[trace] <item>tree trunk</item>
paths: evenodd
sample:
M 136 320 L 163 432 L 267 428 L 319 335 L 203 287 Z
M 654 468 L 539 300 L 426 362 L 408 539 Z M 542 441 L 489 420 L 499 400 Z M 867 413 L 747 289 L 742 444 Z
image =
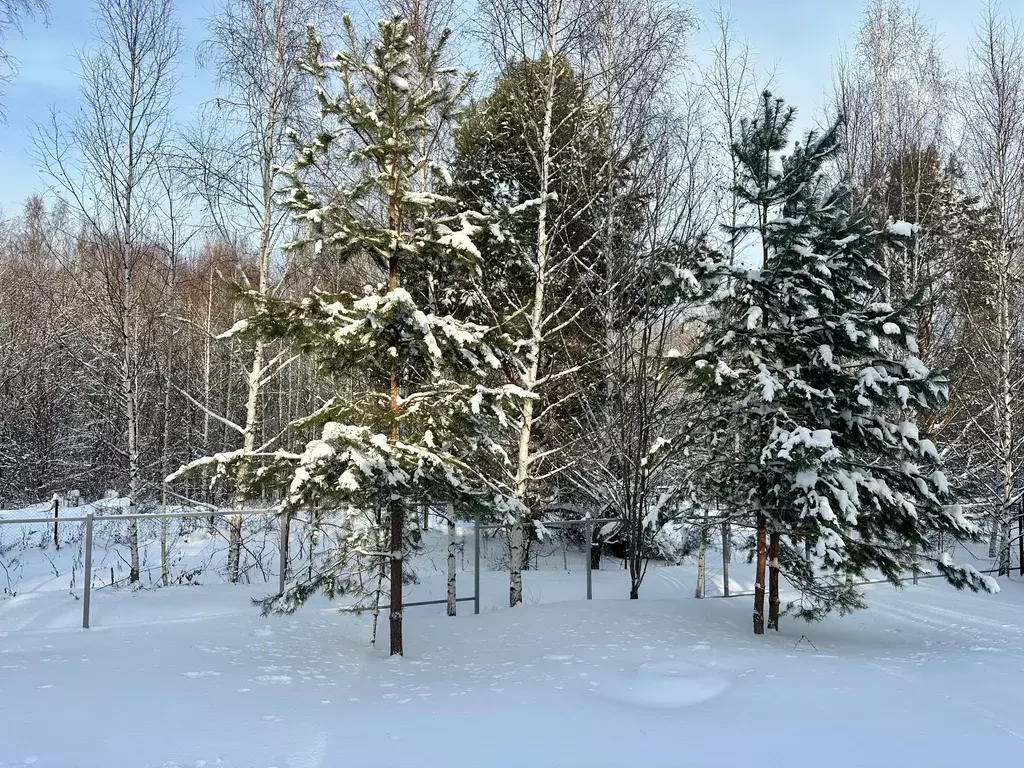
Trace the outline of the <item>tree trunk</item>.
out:
M 1009 517 L 1002 522 L 1001 527 L 999 550 L 998 576 L 1008 576 L 1010 571 L 1010 537 L 1011 523 Z
M 229 518 L 229 538 L 227 558 L 227 564 L 228 578 L 230 583 L 238 583 L 240 575 L 240 558 L 242 542 L 242 517 L 239 515 L 231 515 Z
M 1021 512 L 1018 518 L 1018 559 L 1019 575 L 1024 577 L 1024 500 L 1021 503 Z
M 602 552 L 601 548 L 600 531 L 596 528 L 592 531 L 589 549 L 590 564 L 592 570 L 599 570 L 601 566 Z
M 265 363 L 265 348 L 263 340 L 257 339 L 254 344 L 252 362 L 247 378 L 246 416 L 244 425 L 243 448 L 247 457 L 251 456 L 256 447 L 259 412 L 259 402 Z M 229 520 L 228 577 L 231 584 L 239 581 L 243 532 L 241 515 L 230 515 Z M 247 490 L 241 486 L 234 505 L 237 512 L 243 508 L 243 495 Z M 247 468 L 240 476 L 240 485 L 244 485 L 250 473 Z M 265 281 L 261 274 L 261 287 Z M 246 458 L 246 462 L 251 462 L 251 458 Z
M 779 627 L 780 602 L 779 591 L 779 576 L 780 566 L 779 562 L 780 534 L 773 531 L 770 536 L 769 563 L 769 607 L 768 628 L 778 631 Z
M 447 564 L 447 615 L 454 617 L 457 611 L 457 582 L 456 559 L 457 546 L 456 527 L 452 505 L 449 505 Z
M 699 550 L 698 554 L 697 573 L 695 593 L 695 598 L 702 599 L 705 594 L 705 579 L 706 563 L 707 541 L 707 531 L 706 527 L 703 523 L 701 526 Z
M 517 520 L 510 526 L 508 534 L 509 546 L 510 568 L 510 607 L 514 607 L 522 603 L 522 573 L 524 550 L 525 527 L 522 521 Z
M 723 597 L 730 597 L 730 579 L 729 568 L 731 561 L 731 525 L 727 522 L 721 523 L 722 549 L 723 589 Z
M 540 356 L 542 340 L 549 253 L 551 245 L 548 229 L 549 201 L 553 160 L 552 144 L 553 140 L 556 73 L 554 50 L 557 42 L 557 29 L 552 31 L 548 49 L 545 53 L 548 67 L 545 97 L 545 109 L 541 134 L 540 159 L 540 182 L 538 191 L 537 222 L 537 259 L 535 267 L 534 292 L 530 314 L 530 338 L 526 356 L 527 364 L 520 383 L 525 391 L 532 393 L 537 384 L 540 368 Z M 534 416 L 534 397 L 524 400 L 519 433 L 515 482 L 515 497 L 523 503 L 527 499 L 531 476 L 531 446 Z M 522 603 L 522 586 L 524 521 L 516 520 L 509 535 L 510 569 L 510 608 Z
M 992 520 L 989 538 L 988 553 L 988 557 L 992 559 L 996 558 L 998 553 L 999 535 L 1000 524 L 998 520 Z
M 134 336 L 128 311 L 122 312 L 122 342 L 124 346 L 122 362 L 122 395 L 124 399 L 128 479 L 128 514 L 135 514 L 139 512 L 140 480 L 140 461 L 138 441 L 139 428 L 138 419 L 138 392 L 133 351 Z M 140 580 L 140 558 L 137 521 L 133 518 L 128 521 L 130 560 L 129 583 L 134 584 Z M 132 289 L 130 275 L 126 267 L 124 280 L 126 296 L 131 296 Z
M 286 581 L 289 572 L 290 540 L 292 520 L 292 515 L 285 512 L 282 516 L 282 520 L 281 524 L 285 530 L 282 533 L 280 545 L 284 548 L 284 552 L 281 558 L 281 562 L 285 572 L 283 575 Z M 301 553 L 301 545 L 300 547 L 300 555 Z
M 161 561 L 161 582 L 164 587 L 169 586 L 168 540 L 168 518 L 164 516 L 161 521 L 160 557 Z M 162 512 L 167 514 L 166 493 L 166 484 L 163 490 Z
M 393 501 L 391 506 L 390 521 L 390 596 L 389 615 L 390 637 L 390 655 L 404 655 L 403 640 L 403 546 L 404 512 L 400 501 Z
M 404 523 L 404 509 L 402 499 L 392 499 L 390 506 L 390 606 L 389 615 L 390 637 L 390 655 L 404 655 L 403 638 L 403 623 Z M 392 422 L 390 432 L 390 443 L 393 447 L 398 442 L 400 435 L 399 421 L 400 417 L 399 399 L 401 385 L 396 358 L 392 357 L 390 364 L 389 398 Z M 396 241 L 401 225 L 397 204 L 399 194 L 398 183 L 398 164 L 392 162 L 388 207 L 388 220 Z M 399 254 L 395 252 L 390 256 L 388 265 L 389 291 L 396 291 L 399 286 Z
M 630 578 L 630 599 L 638 599 L 639 590 L 644 574 L 644 557 L 642 536 L 643 526 L 642 516 L 638 510 L 631 508 L 629 512 L 629 519 L 627 523 L 627 532 L 628 536 L 627 543 L 627 561 Z
M 753 627 L 755 636 L 764 634 L 764 615 L 766 551 L 766 519 L 762 513 L 758 513 L 757 518 L 756 547 L 756 562 L 753 619 Z

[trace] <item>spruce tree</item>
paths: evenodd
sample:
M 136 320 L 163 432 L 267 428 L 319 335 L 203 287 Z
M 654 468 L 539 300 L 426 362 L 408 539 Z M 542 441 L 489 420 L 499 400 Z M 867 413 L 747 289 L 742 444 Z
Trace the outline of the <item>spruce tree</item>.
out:
M 912 226 L 892 221 L 885 230 L 872 229 L 863 214 L 852 211 L 847 187 L 829 184 L 821 169 L 839 150 L 837 125 L 820 135 L 811 133 L 784 156 L 795 112 L 765 92 L 755 118 L 745 121 L 733 150 L 741 172 L 736 194 L 751 214 L 751 223 L 730 233 L 759 244 L 758 252 L 741 254 L 748 265 L 706 261 L 689 270 L 676 270 L 674 282 L 680 293 L 709 292 L 709 335 L 694 355 L 669 361 L 712 404 L 712 444 L 723 449 L 723 469 L 705 480 L 701 496 L 726 500 L 733 509 L 750 509 L 757 531 L 751 545 L 757 560 L 753 631 L 764 632 L 765 566 L 771 569 L 769 628 L 778 628 L 780 574 L 802 593 L 793 611 L 809 620 L 866 606 L 854 582 L 880 573 L 896 586 L 905 571 L 918 568 L 918 557 L 936 531 L 961 539 L 974 539 L 979 531 L 957 506 L 923 416 L 944 407 L 949 394 L 946 376 L 929 370 L 916 355 L 919 295 L 896 307 L 880 300 L 885 275 L 874 258 L 882 247 L 903 248 Z M 935 565 L 956 588 L 995 591 L 994 581 L 940 554 Z
M 448 34 L 430 51 L 419 77 L 410 74 L 415 43 L 405 19 L 397 15 L 379 23 L 379 38 L 371 45 L 360 40 L 349 17 L 344 17 L 348 49 L 323 59 L 320 40 L 310 30 L 310 55 L 303 68 L 315 79 L 322 129 L 310 140 L 293 134 L 298 160 L 283 172 L 290 181 L 284 203 L 305 235 L 290 244 L 340 262 L 370 263 L 378 268 L 382 281 L 361 295 L 314 292 L 299 300 L 277 300 L 250 294 L 257 312 L 234 332 L 287 341 L 318 362 L 321 371 L 349 389 L 292 425 L 295 430 L 320 432 L 300 453 L 268 449 L 222 455 L 193 465 L 217 462 L 221 475 L 244 481 L 249 495 L 283 492 L 282 514 L 302 511 L 317 523 L 329 518 L 336 532 L 313 570 L 298 574 L 283 593 L 264 600 L 265 611 L 292 611 L 314 592 L 355 596 L 357 607 L 376 607 L 385 582 L 389 588 L 390 654 L 402 654 L 402 584 L 412 576 L 404 566 L 406 554 L 418 539 L 416 504 L 457 503 L 463 511 L 512 514 L 518 508 L 483 478 L 482 467 L 506 457 L 491 436 L 515 387 L 485 387 L 487 373 L 499 370 L 502 339 L 489 327 L 434 313 L 402 284 L 403 272 L 422 276 L 426 266 L 467 286 L 479 283 L 479 253 L 472 238 L 500 229 L 498 217 L 460 208 L 453 198 L 424 188 L 425 169 L 443 183 L 448 174 L 421 153 L 439 139 L 443 125 L 457 110 L 468 82 L 438 64 Z M 341 92 L 332 95 L 329 85 L 337 80 Z M 250 461 L 257 466 L 251 475 L 243 469 Z

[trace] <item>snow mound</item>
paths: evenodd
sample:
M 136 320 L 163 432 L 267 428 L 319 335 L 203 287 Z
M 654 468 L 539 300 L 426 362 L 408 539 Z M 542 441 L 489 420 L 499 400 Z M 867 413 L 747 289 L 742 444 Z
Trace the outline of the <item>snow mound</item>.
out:
M 642 664 L 630 675 L 611 680 L 597 689 L 602 696 L 624 703 L 644 707 L 666 709 L 679 708 L 699 704 L 717 696 L 726 690 L 730 684 L 726 679 L 694 664 L 675 660 L 666 660 Z

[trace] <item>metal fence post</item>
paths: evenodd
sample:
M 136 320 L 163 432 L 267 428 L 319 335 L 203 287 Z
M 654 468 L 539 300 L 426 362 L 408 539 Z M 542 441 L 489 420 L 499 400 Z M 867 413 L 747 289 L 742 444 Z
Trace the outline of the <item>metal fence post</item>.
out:
M 83 619 L 83 628 L 88 630 L 90 623 L 90 605 L 92 574 L 93 517 L 93 512 L 89 511 L 86 515 L 84 548 L 85 546 L 84 563 Z
M 585 526 L 586 545 L 585 549 L 586 565 L 586 578 L 587 600 L 592 600 L 592 568 L 593 546 L 593 522 L 588 520 Z
M 282 511 L 280 517 L 279 566 L 279 594 L 283 594 L 285 590 L 287 565 L 288 537 L 287 511 Z
M 475 518 L 474 527 L 474 615 L 480 614 L 480 561 L 481 539 L 481 521 L 479 515 Z

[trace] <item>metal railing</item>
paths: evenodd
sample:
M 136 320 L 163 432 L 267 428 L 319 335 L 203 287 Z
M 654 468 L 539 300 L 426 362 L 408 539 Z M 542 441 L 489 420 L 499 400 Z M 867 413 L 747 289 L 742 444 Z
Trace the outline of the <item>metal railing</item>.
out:
M 262 515 L 281 515 L 277 509 L 245 509 L 241 510 L 211 510 L 180 512 L 160 512 L 98 515 L 90 511 L 83 515 L 63 515 L 55 514 L 51 517 L 13 518 L 0 518 L 0 529 L 9 525 L 54 525 L 54 541 L 59 551 L 58 526 L 75 523 L 84 523 L 83 558 L 82 627 L 86 629 L 90 627 L 91 596 L 93 580 L 93 549 L 95 521 L 115 522 L 167 520 L 171 519 L 231 517 L 241 518 Z M 288 527 L 281 524 L 281 541 L 279 547 L 279 591 L 283 592 L 286 579 L 288 546 L 284 540 Z
M 52 529 L 52 542 L 56 551 L 65 556 L 68 544 L 81 544 L 81 551 L 71 555 L 76 566 L 82 566 L 82 628 L 89 629 L 94 585 L 94 569 L 96 549 L 95 532 L 98 525 L 105 523 L 116 525 L 134 521 L 163 522 L 166 537 L 166 521 L 173 519 L 211 520 L 211 530 L 219 537 L 224 537 L 224 530 L 212 527 L 214 518 L 250 518 L 263 516 L 268 518 L 266 525 L 258 528 L 265 537 L 263 550 L 249 552 L 248 571 L 269 582 L 274 575 L 271 563 L 276 559 L 276 585 L 280 594 L 286 590 L 289 572 L 310 566 L 314 550 L 309 546 L 309 562 L 303 559 L 304 540 L 302 531 L 296 529 L 296 524 L 306 524 L 311 537 L 320 536 L 331 527 L 331 521 L 313 524 L 299 515 L 291 515 L 287 525 L 279 509 L 267 508 L 234 510 L 228 509 L 210 509 L 164 512 L 140 512 L 121 514 L 115 511 L 103 513 L 67 514 L 67 508 L 58 515 L 55 510 L 41 509 L 39 517 L 0 517 L 0 545 L 4 543 L 2 533 L 14 525 L 41 526 L 38 539 L 24 540 L 7 547 L 7 552 L 19 545 L 24 550 L 37 546 L 37 542 L 49 545 Z M 593 600 L 593 554 L 595 526 L 620 522 L 617 518 L 584 518 L 582 519 L 537 521 L 543 528 L 574 528 L 583 531 L 583 549 L 586 572 L 586 599 Z M 480 613 L 481 554 L 484 550 L 482 536 L 489 531 L 508 531 L 512 525 L 505 523 L 483 523 L 478 520 L 460 523 L 473 526 L 473 595 L 456 597 L 456 602 L 472 602 L 474 615 Z M 124 548 L 123 527 L 116 527 L 107 544 L 99 543 L 100 561 L 112 557 L 111 549 Z M 207 569 L 215 562 L 222 569 L 223 550 L 203 550 Z M 433 600 L 415 600 L 404 603 L 404 607 L 447 604 L 447 598 Z M 59 537 L 57 527 L 81 524 L 80 532 Z M 914 573 L 903 581 L 938 578 L 940 574 Z M 166 552 L 162 551 L 161 572 L 163 585 L 167 584 Z M 753 592 L 742 591 L 709 597 L 749 597 Z M 501 563 L 489 559 L 495 552 L 493 545 L 487 558 L 493 568 L 506 569 Z M 883 584 L 885 580 L 861 582 L 857 585 Z M 190 536 L 179 527 L 176 537 Z M 114 570 L 112 566 L 110 586 L 115 586 Z M 71 576 L 73 591 L 77 580 L 74 571 Z M 105 587 L 105 581 L 100 574 L 99 590 Z M 247 530 L 247 537 L 254 537 L 254 528 Z M 567 541 L 563 535 L 561 539 L 564 553 Z M 184 531 L 201 530 L 185 526 Z M 981 571 L 992 574 L 998 569 Z M 178 577 L 178 584 L 191 583 L 183 581 Z M 274 541 L 279 552 L 273 552 Z M 294 540 L 289 543 L 290 530 Z M 498 553 L 506 551 L 499 545 Z M 1 557 L 5 547 L 0 546 Z M 124 562 L 124 556 L 115 553 Z M 467 570 L 464 559 L 462 569 Z M 147 545 L 155 545 L 152 539 Z M 16 590 L 9 588 L 10 595 Z M 528 529 L 533 523 L 526 523 Z
M 297 515 L 291 515 L 286 525 L 278 508 L 249 508 L 240 510 L 207 508 L 182 511 L 121 513 L 114 511 L 98 513 L 91 510 L 83 514 L 68 514 L 72 509 L 59 510 L 56 504 L 53 509 L 40 509 L 40 516 L 0 517 L 0 566 L 5 551 L 16 551 L 15 560 L 22 552 L 50 545 L 52 528 L 52 545 L 60 555 L 72 558 L 71 587 L 73 597 L 77 568 L 81 568 L 82 628 L 89 629 L 93 589 L 106 587 L 105 578 L 100 574 L 100 584 L 96 587 L 95 556 L 98 545 L 102 554 L 99 560 L 112 559 L 115 565 L 128 563 L 122 551 L 125 546 L 125 524 L 132 522 L 162 523 L 159 583 L 168 584 L 167 542 L 176 546 L 184 535 L 180 527 L 170 540 L 166 526 L 167 520 L 186 520 L 209 521 L 213 533 L 222 538 L 225 531 L 213 527 L 213 520 L 220 518 L 239 518 L 268 517 L 268 525 L 260 529 L 277 537 L 277 593 L 285 592 L 289 572 L 311 566 L 303 558 L 304 544 L 293 523 L 311 523 Z M 456 598 L 456 602 L 473 602 L 474 614 L 481 613 L 482 536 L 486 532 L 509 531 L 510 524 L 483 524 L 479 520 L 460 522 L 464 526 L 473 525 L 473 595 Z M 545 528 L 577 528 L 583 531 L 586 586 L 586 599 L 593 600 L 592 549 L 595 525 L 620 522 L 612 518 L 538 521 Z M 22 538 L 4 547 L 3 534 L 16 526 L 29 526 L 32 536 L 19 532 Z M 257 561 L 264 580 L 273 578 L 273 570 L 265 561 L 266 549 L 252 555 Z M 207 569 L 215 562 L 223 570 L 223 550 L 216 550 L 216 554 L 204 554 Z M 447 604 L 447 598 L 434 600 L 418 600 L 406 602 L 405 607 Z M 97 530 L 103 523 L 111 526 L 105 544 L 97 541 Z M 318 535 L 331 527 L 329 519 L 326 524 L 318 524 L 307 529 Z M 13 587 L 8 573 L 8 594 L 17 595 L 18 576 Z M 152 538 L 144 543 L 142 550 L 155 547 L 156 541 Z M 68 556 L 68 544 L 82 547 Z M 294 538 L 289 546 L 288 535 L 299 536 L 298 547 Z M 66 531 L 68 526 L 81 526 L 69 535 Z M 112 565 L 110 587 L 115 586 L 114 569 Z M 152 583 L 153 566 L 141 572 L 150 574 Z M 55 566 L 48 578 L 59 575 Z M 195 583 L 179 577 L 177 583 Z M 562 536 L 563 553 L 567 544 Z M 198 526 L 186 531 L 201 531 Z M 268 554 L 274 558 L 272 545 Z M 313 553 L 311 548 L 309 558 L 312 563 Z

